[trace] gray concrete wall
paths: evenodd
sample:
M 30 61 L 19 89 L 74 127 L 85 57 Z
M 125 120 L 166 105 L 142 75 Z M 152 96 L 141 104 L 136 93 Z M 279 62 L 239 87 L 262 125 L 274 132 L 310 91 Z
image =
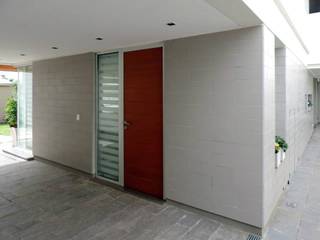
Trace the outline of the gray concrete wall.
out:
M 276 108 L 275 104 L 276 100 L 276 91 L 275 89 L 277 84 L 275 82 L 276 75 L 275 64 L 275 38 L 273 34 L 264 26 L 263 37 L 263 84 L 264 82 L 263 91 L 264 96 L 263 111 L 263 151 L 262 153 L 263 169 L 262 179 L 263 183 L 263 203 L 262 212 L 263 216 L 262 221 L 262 226 L 265 226 L 269 219 L 274 208 L 273 196 L 275 191 L 278 191 L 274 187 L 276 180 L 275 176 L 276 171 L 275 166 L 275 155 L 274 144 L 276 132 Z
M 95 68 L 95 55 L 92 53 L 84 54 L 54 59 L 35 62 L 33 64 L 33 151 L 34 155 L 43 158 L 90 173 L 92 172 L 93 161 L 92 154 L 93 127 L 94 115 L 94 90 L 95 82 L 94 78 Z M 80 121 L 76 121 L 76 114 L 80 114 Z
M 289 144 L 293 147 L 291 147 L 288 152 L 290 155 L 289 157 L 293 159 L 291 162 L 291 171 L 293 171 L 299 160 L 312 134 L 313 130 L 313 118 L 314 110 L 306 111 L 305 106 L 305 94 L 313 94 L 313 78 L 312 76 L 301 62 L 287 49 L 286 52 L 286 62 L 287 68 L 286 72 L 287 92 L 287 112 L 286 110 L 287 118 L 287 136 Z
M 283 138 L 286 134 L 286 83 L 285 79 L 286 73 L 286 61 L 285 48 L 277 48 L 275 52 L 275 71 L 276 75 L 275 87 L 275 91 L 276 113 L 276 135 L 283 136 Z
M 176 201 L 247 223 L 258 227 L 262 227 L 262 197 L 263 193 L 262 172 L 262 160 L 263 122 L 269 120 L 270 114 L 274 116 L 274 112 L 263 113 L 263 107 L 268 107 L 269 96 L 265 102 L 263 92 L 265 87 L 271 88 L 263 77 L 263 27 L 257 27 L 168 41 L 165 44 L 165 78 L 164 83 L 165 107 L 164 111 L 165 151 L 165 196 L 169 199 Z M 269 141 L 272 145 L 270 150 L 273 154 L 273 140 Z
M 0 123 L 5 121 L 5 115 L 4 113 L 6 104 L 9 97 L 13 95 L 14 88 L 13 87 L 13 86 L 0 85 Z
M 317 98 L 315 98 L 315 103 L 316 101 L 315 107 L 317 108 L 316 111 L 317 112 L 316 119 L 318 126 L 320 122 L 320 84 L 318 81 L 317 86 L 317 90 L 316 88 L 317 94 Z
M 276 134 L 285 138 L 289 145 L 289 148 L 286 154 L 286 159 L 278 169 L 274 169 L 274 156 L 268 167 L 264 171 L 264 180 L 265 184 L 264 193 L 264 222 L 266 224 L 290 177 L 293 173 L 298 163 L 298 159 L 301 157 L 312 134 L 313 130 L 314 110 L 307 111 L 305 108 L 305 94 L 313 94 L 313 78 L 303 64 L 286 48 L 276 49 L 276 82 L 275 86 L 276 100 Z
M 269 219 L 289 174 L 292 173 L 297 160 L 301 155 L 312 132 L 313 111 L 306 112 L 304 108 L 304 95 L 312 92 L 312 82 L 305 68 L 289 51 L 279 52 L 275 55 L 274 35 L 264 26 L 250 28 L 173 40 L 165 42 L 164 69 L 164 181 L 166 198 L 259 227 L 263 227 Z M 91 53 L 35 62 L 33 66 L 33 123 L 34 155 L 91 173 L 93 164 L 94 88 L 95 56 Z M 274 160 L 274 138 L 276 133 L 283 134 L 290 144 L 287 159 L 280 169 L 276 170 Z M 76 122 L 76 116 L 79 112 L 81 120 Z M 279 67 L 275 68 L 276 62 Z
M 318 91 L 318 83 L 316 78 L 314 78 L 313 81 L 313 112 L 314 110 L 313 117 L 313 123 L 315 127 L 316 127 L 319 122 L 319 103 L 318 98 L 319 100 Z

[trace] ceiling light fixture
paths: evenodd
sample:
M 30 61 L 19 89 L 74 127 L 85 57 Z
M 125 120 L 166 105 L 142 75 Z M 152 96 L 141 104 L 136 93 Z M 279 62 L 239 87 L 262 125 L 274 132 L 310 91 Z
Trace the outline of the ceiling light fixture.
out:
M 168 22 L 166 25 L 171 27 L 177 25 L 173 22 Z
M 97 36 L 96 40 L 100 41 L 104 39 L 100 37 L 98 37 Z
M 57 47 L 51 47 L 51 49 L 56 50 L 59 48 Z

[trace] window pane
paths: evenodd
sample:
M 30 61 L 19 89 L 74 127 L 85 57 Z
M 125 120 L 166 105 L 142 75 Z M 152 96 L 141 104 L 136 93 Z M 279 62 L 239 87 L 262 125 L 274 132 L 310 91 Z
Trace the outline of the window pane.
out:
M 310 13 L 315 13 L 320 12 L 320 0 L 310 0 L 309 3 Z
M 97 175 L 117 182 L 119 181 L 119 128 L 120 124 L 119 115 L 120 106 L 119 77 L 119 53 L 113 53 L 109 54 L 98 55 L 98 109 L 97 107 L 98 115 L 98 120 L 97 139 L 98 143 L 97 162 Z
M 32 150 L 32 70 L 31 65 L 27 67 L 18 67 L 18 83 L 17 88 L 18 92 L 17 97 L 18 95 L 18 147 L 27 149 Z

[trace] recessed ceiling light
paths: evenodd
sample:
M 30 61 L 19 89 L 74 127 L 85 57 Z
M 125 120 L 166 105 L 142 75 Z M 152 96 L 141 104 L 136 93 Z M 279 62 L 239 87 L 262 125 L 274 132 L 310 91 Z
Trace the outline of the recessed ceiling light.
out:
M 97 36 L 96 40 L 100 41 L 104 39 L 100 37 L 98 37 Z
M 25 56 L 27 55 L 23 53 L 21 54 L 19 55 L 21 56 Z
M 51 49 L 56 50 L 59 48 L 57 47 L 51 47 Z
M 177 25 L 173 22 L 168 22 L 166 25 L 171 27 Z

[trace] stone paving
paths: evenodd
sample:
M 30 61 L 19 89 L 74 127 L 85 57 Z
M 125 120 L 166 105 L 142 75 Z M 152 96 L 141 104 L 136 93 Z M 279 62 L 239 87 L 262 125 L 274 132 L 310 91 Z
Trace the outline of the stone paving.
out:
M 0 160 L 4 164 L 0 165 L 0 240 L 23 240 L 64 240 L 68 239 L 73 240 L 131 240 L 135 239 L 144 240 L 171 240 L 183 239 L 190 240 L 245 240 L 248 235 L 246 231 L 236 225 L 224 223 L 206 216 L 168 203 L 152 201 L 96 183 L 81 175 L 37 161 L 17 161 L 0 155 Z
M 11 240 L 68 240 L 109 240 L 132 240 L 137 239 L 154 240 L 243 240 L 247 239 L 250 229 L 228 220 L 222 221 L 203 214 L 164 202 L 150 200 L 96 183 L 84 176 L 37 161 L 26 162 L 0 155 L 0 239 Z M 271 220 L 263 240 L 320 240 L 320 127 L 315 132 L 294 175 L 290 185 L 280 200 Z
M 288 188 L 280 200 L 278 205 L 271 220 L 269 228 L 266 235 L 265 240 L 320 240 L 320 126 L 315 131 L 304 153 Z

